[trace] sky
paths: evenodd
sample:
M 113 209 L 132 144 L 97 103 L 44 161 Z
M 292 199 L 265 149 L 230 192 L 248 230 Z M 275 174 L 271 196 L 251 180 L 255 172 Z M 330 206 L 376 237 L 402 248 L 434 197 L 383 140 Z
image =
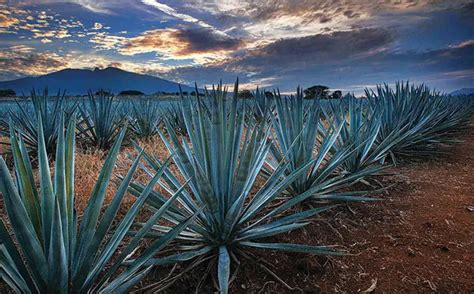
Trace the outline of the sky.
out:
M 242 87 L 252 89 L 257 86 L 268 89 L 279 88 L 282 92 L 295 90 L 298 85 L 305 87 L 320 84 L 347 92 L 360 92 L 365 88 L 384 83 L 392 84 L 400 79 L 416 83 L 424 83 L 433 88 L 446 92 L 465 87 L 474 87 L 474 1 L 404 0 L 233 0 L 133 0 L 129 1 L 55 0 L 32 1 L 28 0 L 0 0 L 0 80 L 8 80 L 28 76 L 36 76 L 67 68 L 103 68 L 111 66 L 134 72 L 153 75 L 186 84 L 211 85 L 221 81 L 231 84 L 238 77 Z

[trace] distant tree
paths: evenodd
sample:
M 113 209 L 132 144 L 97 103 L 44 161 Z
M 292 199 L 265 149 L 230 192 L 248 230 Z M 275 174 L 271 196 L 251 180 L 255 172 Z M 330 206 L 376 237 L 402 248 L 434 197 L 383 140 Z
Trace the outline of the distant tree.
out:
M 143 96 L 144 94 L 143 92 L 136 90 L 124 90 L 126 91 L 121 91 L 119 94 L 119 96 Z
M 342 91 L 338 90 L 337 90 L 333 92 L 331 96 L 332 99 L 341 99 L 342 97 Z
M 269 91 L 265 91 L 265 97 L 270 99 L 273 98 L 274 98 L 274 94 L 273 93 Z
M 183 91 L 182 93 L 185 97 L 186 95 L 187 97 L 188 93 L 187 91 Z
M 111 95 L 113 94 L 109 91 L 107 91 L 105 90 L 102 89 L 98 90 L 96 93 L 95 91 L 95 95 Z
M 306 99 L 313 99 L 318 98 L 323 99 L 327 99 L 329 94 L 329 88 L 326 86 L 320 85 L 316 85 L 314 86 L 313 86 L 304 90 L 305 98 Z
M 10 89 L 1 89 L 0 92 L 0 97 L 9 97 L 16 96 L 16 92 L 14 90 Z
M 249 90 L 241 90 L 240 92 L 239 90 L 238 96 L 239 98 L 246 99 L 252 99 L 254 97 L 253 93 Z
M 181 94 L 178 92 L 176 92 L 175 95 L 178 96 Z
M 192 96 L 196 96 L 196 92 L 194 91 L 193 91 L 189 94 Z

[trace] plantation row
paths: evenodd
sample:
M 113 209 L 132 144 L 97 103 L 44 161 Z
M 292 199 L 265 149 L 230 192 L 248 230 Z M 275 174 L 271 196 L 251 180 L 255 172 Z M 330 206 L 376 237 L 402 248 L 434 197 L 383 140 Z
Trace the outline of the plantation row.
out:
M 221 85 L 201 97 L 182 96 L 178 106 L 165 111 L 151 100 L 129 103 L 117 103 L 107 95 L 92 96 L 80 105 L 68 103 L 62 98 L 48 103 L 47 96 L 32 95 L 32 106 L 10 114 L 10 118 L 2 124 L 4 132 L 9 133 L 14 172 L 12 176 L 4 159 L 0 159 L 0 186 L 9 222 L 0 221 L 0 275 L 15 292 L 38 293 L 125 293 L 143 279 L 153 267 L 185 262 L 187 271 L 205 263 L 214 266 L 209 274 L 217 276 L 219 292 L 227 293 L 236 265 L 250 259 L 256 261 L 254 248 L 332 255 L 345 254 L 330 247 L 276 242 L 271 237 L 308 225 L 310 218 L 342 202 L 377 200 L 370 197 L 371 180 L 385 168 L 402 159 L 432 156 L 441 152 L 440 148 L 456 142 L 457 133 L 467 125 L 473 113 L 473 104 L 469 98 L 448 97 L 432 92 L 424 86 L 396 85 L 395 89 L 385 86 L 367 92 L 364 100 L 349 96 L 337 101 L 305 100 L 300 89 L 294 96 L 285 97 L 276 92 L 272 99 L 257 91 L 253 101 L 238 100 L 238 83 L 230 95 Z M 84 213 L 79 217 L 74 207 L 74 160 L 77 140 L 81 147 L 108 149 L 108 155 Z M 131 140 L 138 153 L 127 173 L 122 175 L 112 202 L 104 206 L 105 195 L 123 140 Z M 171 155 L 164 162 L 144 151 L 132 138 L 155 138 L 160 137 Z M 137 198 L 123 217 L 117 217 L 122 201 L 128 192 Z M 162 289 L 179 278 L 178 274 L 169 276 L 153 285 L 154 290 Z M 145 223 L 136 222 L 136 217 L 143 209 L 149 210 L 150 216 Z M 136 180 L 133 175 L 140 171 L 150 176 L 148 183 Z M 55 157 L 52 177 L 49 157 Z M 38 183 L 34 181 L 36 164 L 38 168 Z M 172 163 L 177 167 L 177 172 L 169 168 Z M 139 247 L 146 240 L 146 248 Z

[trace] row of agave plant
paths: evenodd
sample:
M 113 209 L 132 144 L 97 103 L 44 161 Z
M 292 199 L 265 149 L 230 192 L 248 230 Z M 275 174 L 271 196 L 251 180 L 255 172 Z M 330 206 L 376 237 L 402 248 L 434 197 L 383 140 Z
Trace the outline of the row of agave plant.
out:
M 37 113 L 37 147 L 36 151 L 39 173 L 39 191 L 34 175 L 26 134 L 14 122 L 10 123 L 9 133 L 15 173 L 11 175 L 4 160 L 0 158 L 0 187 L 9 221 L 0 223 L 0 273 L 3 280 L 17 292 L 64 293 L 123 293 L 135 286 L 153 267 L 182 262 L 187 263 L 186 271 L 203 264 L 209 265 L 202 279 L 209 275 L 217 276 L 219 292 L 226 293 L 239 265 L 249 259 L 255 261 L 255 248 L 329 255 L 344 254 L 331 247 L 276 242 L 271 237 L 298 229 L 310 223 L 312 217 L 346 201 L 372 201 L 365 191 L 355 191 L 351 186 L 379 173 L 388 164 L 405 157 L 438 153 L 440 146 L 455 142 L 456 132 L 466 125 L 472 113 L 472 102 L 444 97 L 431 92 L 427 88 L 397 84 L 394 90 L 386 86 L 367 93 L 367 99 L 346 98 L 322 107 L 319 100 L 305 101 L 301 90 L 289 98 L 276 92 L 273 99 L 267 99 L 258 91 L 253 102 L 238 99 L 238 82 L 230 96 L 221 85 L 201 97 L 182 97 L 176 114 L 163 120 L 163 128 L 159 128 L 155 114 L 160 111 L 147 104 L 130 108 L 128 112 L 142 115 L 152 124 L 130 123 L 130 130 L 145 130 L 151 136 L 157 134 L 168 149 L 170 156 L 164 161 L 146 152 L 134 141 L 137 154 L 128 173 L 120 176 L 115 198 L 104 208 L 105 192 L 110 182 L 117 155 L 128 131 L 109 116 L 118 113 L 113 103 L 90 97 L 91 113 L 60 111 L 57 119 L 59 127 L 55 131 L 55 154 L 54 177 L 50 172 L 45 121 L 40 108 Z M 74 166 L 75 142 L 93 129 L 96 134 L 107 131 L 97 128 L 99 120 L 105 120 L 100 124 L 117 133 L 104 144 L 111 147 L 84 214 L 79 218 L 74 208 Z M 118 219 L 117 214 L 127 191 L 137 199 L 122 218 Z M 149 290 L 162 289 L 179 278 L 180 274 L 168 276 L 150 286 Z M 144 224 L 135 219 L 142 209 L 150 210 L 151 215 Z M 150 176 L 148 183 L 133 179 L 138 169 Z M 151 243 L 144 249 L 139 249 L 144 240 Z M 169 167 L 173 161 L 178 171 Z M 176 128 L 176 118 L 181 126 Z
M 168 119 L 174 128 L 184 133 L 184 123 L 179 108 L 172 104 L 162 106 L 160 102 L 153 98 L 142 98 L 133 101 L 121 100 L 104 91 L 99 91 L 94 95 L 91 91 L 85 100 L 66 97 L 65 92 L 59 93 L 54 97 L 50 97 L 46 88 L 42 93 L 32 90 L 30 100 L 22 101 L 15 100 L 15 105 L 6 111 L 3 118 L 0 118 L 0 133 L 8 137 L 10 125 L 21 134 L 27 148 L 37 153 L 38 139 L 37 125 L 40 120 L 43 126 L 46 146 L 48 154 L 54 154 L 57 140 L 57 134 L 60 127 L 60 118 L 64 115 L 67 123 L 72 114 L 76 113 L 77 124 L 76 125 L 78 142 L 84 147 L 90 147 L 105 150 L 110 149 L 123 127 L 128 126 L 127 138 L 148 138 L 157 134 L 157 130 L 163 123 L 163 119 Z

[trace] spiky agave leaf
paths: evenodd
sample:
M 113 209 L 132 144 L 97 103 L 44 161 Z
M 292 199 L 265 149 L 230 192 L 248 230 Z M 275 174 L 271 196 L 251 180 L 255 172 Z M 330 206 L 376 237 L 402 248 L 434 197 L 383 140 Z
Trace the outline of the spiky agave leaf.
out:
M 335 143 L 331 152 L 336 153 L 342 149 L 349 148 L 351 154 L 341 165 L 343 172 L 347 172 L 352 174 L 360 171 L 378 166 L 380 170 L 384 168 L 383 164 L 387 155 L 390 150 L 397 142 L 390 137 L 376 143 L 382 124 L 382 113 L 372 111 L 366 104 L 366 100 L 357 98 L 352 95 L 348 95 L 342 99 L 342 103 L 332 104 L 329 111 L 324 111 L 326 122 L 335 124 L 335 126 L 342 125 L 342 128 L 338 138 Z M 372 171 L 376 173 L 377 169 Z
M 307 191 L 313 191 L 312 199 L 326 199 L 360 201 L 370 200 L 369 198 L 356 196 L 365 193 L 357 192 L 339 192 L 346 189 L 354 183 L 361 180 L 366 176 L 376 172 L 375 168 L 370 168 L 351 173 L 344 172 L 344 165 L 361 145 L 356 142 L 352 142 L 347 145 L 342 145 L 334 152 L 336 142 L 338 141 L 345 124 L 339 121 L 335 122 L 326 115 L 326 121 L 323 116 L 324 112 L 319 99 L 304 100 L 303 91 L 298 89 L 295 96 L 284 97 L 278 92 L 274 99 L 276 105 L 275 114 L 272 118 L 275 135 L 275 142 L 271 147 L 271 157 L 267 159 L 267 175 L 279 168 L 278 163 L 285 159 L 288 163 L 284 173 L 287 177 L 304 166 L 310 165 L 309 171 L 300 174 L 288 187 L 286 191 L 289 197 L 294 197 Z
M 118 110 L 118 105 L 115 100 L 115 97 L 107 92 L 100 90 L 95 96 L 90 90 L 88 94 L 87 104 L 85 103 L 80 107 L 81 119 L 77 126 L 79 139 L 96 148 L 104 150 L 108 150 L 113 144 L 120 132 L 120 130 L 124 125 L 125 119 Z
M 244 252 L 250 247 L 254 247 L 305 252 L 320 254 L 340 254 L 325 246 L 309 246 L 303 247 L 293 244 L 278 244 L 258 243 L 259 239 L 290 231 L 305 226 L 308 218 L 331 207 L 323 207 L 297 213 L 290 213 L 288 209 L 313 195 L 311 190 L 299 195 L 298 201 L 282 203 L 268 208 L 270 204 L 297 178 L 311 166 L 310 162 L 284 177 L 287 164 L 282 162 L 259 190 L 254 195 L 250 192 L 264 164 L 270 148 L 268 119 L 256 120 L 255 116 L 249 116 L 250 121 L 245 125 L 246 107 L 238 101 L 237 94 L 238 84 L 236 83 L 232 98 L 228 99 L 226 90 L 220 85 L 205 97 L 210 112 L 204 111 L 203 100 L 199 96 L 195 102 L 190 97 L 183 97 L 181 107 L 187 130 L 193 130 L 188 134 L 190 139 L 180 138 L 172 128 L 168 128 L 169 139 L 160 132 L 163 141 L 173 157 L 181 175 L 189 181 L 189 189 L 182 192 L 183 196 L 178 201 L 179 205 L 173 205 L 165 214 L 165 218 L 172 223 L 177 223 L 203 208 L 202 212 L 198 213 L 197 220 L 178 236 L 181 251 L 165 260 L 150 260 L 149 264 L 159 264 L 207 257 L 216 259 L 220 291 L 227 294 L 232 260 L 245 256 L 240 253 Z M 159 182 L 166 190 L 172 193 L 178 191 L 183 184 L 169 169 L 165 169 L 163 180 Z M 167 198 L 160 193 L 154 190 L 147 201 L 149 208 L 153 211 L 159 208 Z M 147 172 L 152 174 L 164 165 L 151 155 L 144 154 L 148 165 L 142 167 Z M 144 189 L 144 185 L 137 182 L 131 185 L 131 192 L 140 199 L 139 195 Z M 157 224 L 154 228 L 157 236 L 168 231 L 169 227 Z
M 274 94 L 265 90 L 265 89 L 261 90 L 257 87 L 256 91 L 253 94 L 253 100 L 254 104 L 249 112 L 250 115 L 254 115 L 256 117 L 257 121 L 263 119 L 269 119 L 269 113 L 273 111 L 275 107 L 273 101 Z
M 49 97 L 48 89 L 46 87 L 41 94 L 33 89 L 31 92 L 31 100 L 25 101 L 15 101 L 17 105 L 17 109 L 10 111 L 9 114 L 10 119 L 9 126 L 14 128 L 21 136 L 27 148 L 35 154 L 39 153 L 37 149 L 39 140 L 38 136 L 37 127 L 38 123 L 42 122 L 44 133 L 44 139 L 46 146 L 47 153 L 52 154 L 55 150 L 60 119 L 64 113 L 72 114 L 75 110 L 75 105 L 67 103 L 64 91 L 61 95 L 59 91 L 55 97 Z
M 185 134 L 186 132 L 186 127 L 182 113 L 179 107 L 172 102 L 167 106 L 167 107 L 162 110 L 162 115 L 163 119 L 168 121 L 168 125 L 179 134 Z
M 377 87 L 376 91 L 365 90 L 370 107 L 376 112 L 382 113 L 382 123 L 376 144 L 389 140 L 396 143 L 389 150 L 394 163 L 397 157 L 422 157 L 431 156 L 439 152 L 439 146 L 456 142 L 452 135 L 466 124 L 472 114 L 472 107 L 461 103 L 457 100 L 430 90 L 424 85 L 411 85 L 407 82 L 397 82 L 394 89 L 386 85 Z
M 5 206 L 17 244 L 13 240 L 6 226 L 0 220 L 0 275 L 15 291 L 25 293 L 124 293 L 141 279 L 151 268 L 145 263 L 179 234 L 193 220 L 193 214 L 182 221 L 156 241 L 132 262 L 122 270 L 122 264 L 129 255 L 134 252 L 151 225 L 146 226 L 129 242 L 124 244 L 124 238 L 133 224 L 134 220 L 156 183 L 162 175 L 167 165 L 157 172 L 146 186 L 138 199 L 130 208 L 122 219 L 118 220 L 116 216 L 141 157 L 137 157 L 129 171 L 120 184 L 112 201 L 105 210 L 103 216 L 99 219 L 108 186 L 125 131 L 121 131 L 106 160 L 81 221 L 79 229 L 77 227 L 77 217 L 74 207 L 74 164 L 75 142 L 75 118 L 71 118 L 65 135 L 63 129 L 64 120 L 62 117 L 58 134 L 54 179 L 50 174 L 50 168 L 47 156 L 42 124 L 38 124 L 39 144 L 39 164 L 40 194 L 36 189 L 31 166 L 23 141 L 12 131 L 11 142 L 15 162 L 16 186 L 2 157 L 0 160 L 0 190 L 5 202 Z M 163 204 L 162 208 L 153 215 L 153 224 L 166 212 L 166 208 L 180 195 L 177 193 Z M 125 246 L 118 258 L 111 260 L 121 243 Z M 117 221 L 116 227 L 111 225 Z
M 131 107 L 127 107 L 131 114 L 128 115 L 129 123 L 131 131 L 138 137 L 143 138 L 148 138 L 157 134 L 157 130 L 162 118 L 160 107 L 158 102 L 150 98 L 142 99 L 138 101 L 132 101 Z

